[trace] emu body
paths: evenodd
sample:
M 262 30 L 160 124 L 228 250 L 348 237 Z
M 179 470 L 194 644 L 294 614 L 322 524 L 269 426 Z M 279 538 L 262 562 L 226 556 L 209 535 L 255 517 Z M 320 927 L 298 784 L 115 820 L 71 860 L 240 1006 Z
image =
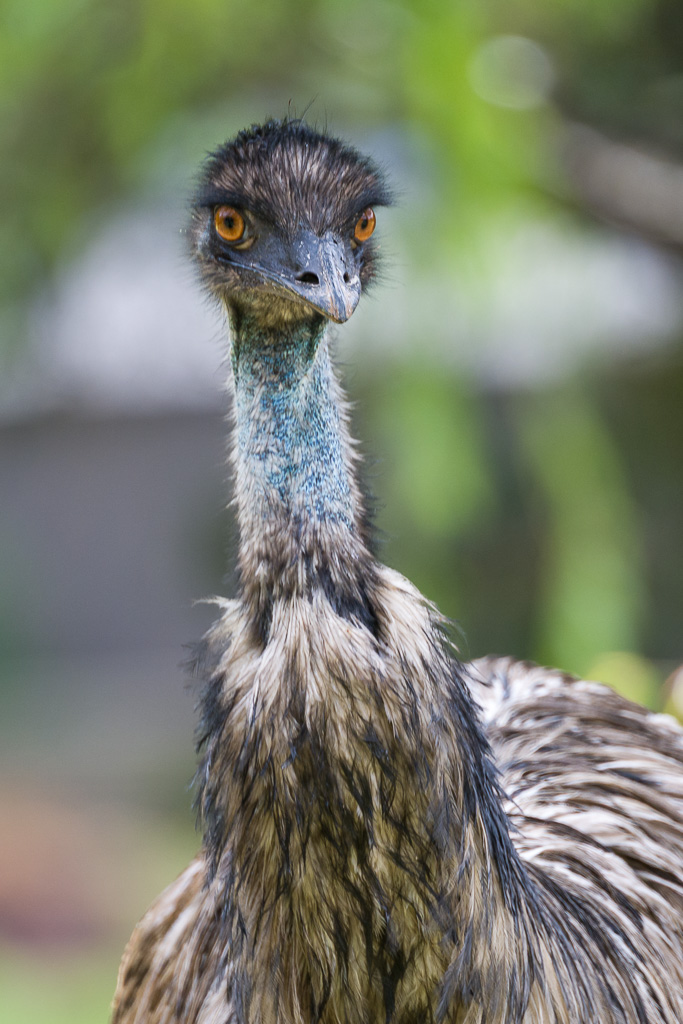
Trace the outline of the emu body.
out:
M 121 964 L 113 1024 L 362 1024 L 443 1021 L 472 1024 L 673 1024 L 683 1018 L 683 734 L 674 724 L 627 703 L 603 687 L 502 659 L 461 666 L 438 613 L 407 581 L 374 558 L 345 406 L 332 368 L 325 331 L 326 317 L 343 320 L 374 273 L 373 243 L 354 241 L 354 226 L 365 209 L 390 198 L 376 168 L 353 151 L 295 122 L 269 124 L 239 136 L 209 161 L 194 211 L 192 242 L 206 284 L 225 306 L 231 323 L 234 400 L 233 462 L 240 537 L 237 597 L 218 603 L 221 615 L 197 654 L 204 685 L 199 733 L 198 805 L 204 829 L 203 853 L 151 908 L 134 933 Z M 245 220 L 245 235 L 225 246 L 211 224 L 215 209 L 227 206 Z M 303 246 L 312 231 L 321 245 Z

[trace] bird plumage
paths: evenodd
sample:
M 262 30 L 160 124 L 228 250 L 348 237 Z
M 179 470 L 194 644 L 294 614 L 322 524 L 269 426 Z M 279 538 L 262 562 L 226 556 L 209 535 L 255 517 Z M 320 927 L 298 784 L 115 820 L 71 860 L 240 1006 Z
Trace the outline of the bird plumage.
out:
M 376 271 L 376 249 L 353 233 L 362 212 L 391 198 L 379 172 L 353 150 L 297 122 L 271 122 L 243 133 L 209 159 L 193 210 L 192 243 L 203 280 L 229 313 L 234 396 L 233 465 L 240 536 L 238 595 L 218 602 L 220 615 L 196 656 L 202 685 L 196 801 L 205 835 L 202 854 L 158 899 L 133 934 L 121 965 L 113 1024 L 281 1024 L 444 1021 L 476 1024 L 671 1024 L 683 1016 L 683 734 L 675 724 L 626 702 L 605 688 L 502 658 L 461 666 L 440 615 L 410 583 L 374 557 L 346 409 L 331 363 L 325 332 L 326 319 L 346 319 Z M 227 206 L 244 220 L 244 234 L 227 244 L 216 230 L 214 212 Z

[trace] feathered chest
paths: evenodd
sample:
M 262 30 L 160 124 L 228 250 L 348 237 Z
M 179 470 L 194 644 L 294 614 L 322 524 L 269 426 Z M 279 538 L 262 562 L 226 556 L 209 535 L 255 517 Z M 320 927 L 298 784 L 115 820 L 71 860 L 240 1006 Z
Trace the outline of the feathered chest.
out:
M 225 894 L 226 939 L 235 955 L 234 995 L 244 1021 L 265 1015 L 264 1001 L 316 1009 L 342 1001 L 350 1018 L 363 1019 L 378 1000 L 383 1015 L 395 1002 L 397 989 L 408 971 L 415 979 L 409 987 L 416 1009 L 427 1004 L 428 992 L 444 971 L 443 928 L 437 920 L 444 881 L 433 773 L 434 761 L 424 709 L 419 708 L 407 656 L 401 668 L 389 659 L 367 629 L 339 617 L 323 599 L 275 608 L 268 644 L 256 650 L 236 606 L 228 607 L 222 629 L 230 629 L 230 653 L 217 664 L 204 700 L 205 752 L 199 780 L 199 805 L 206 827 L 206 844 Z M 248 1009 L 256 998 L 260 1010 Z

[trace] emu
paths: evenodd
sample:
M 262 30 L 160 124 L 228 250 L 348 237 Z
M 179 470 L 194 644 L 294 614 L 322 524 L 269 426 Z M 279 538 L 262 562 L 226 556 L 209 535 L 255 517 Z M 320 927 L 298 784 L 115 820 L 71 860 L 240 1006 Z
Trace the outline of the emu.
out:
M 421 1024 L 679 1024 L 683 1019 L 683 731 L 671 720 L 629 703 L 603 686 L 504 658 L 461 665 L 441 615 L 406 579 L 376 560 L 345 404 L 331 362 L 325 327 L 347 320 L 376 273 L 375 210 L 391 201 L 390 189 L 374 164 L 347 145 L 294 119 L 253 126 L 217 150 L 205 166 L 192 211 L 190 241 L 203 284 L 225 309 L 229 321 L 234 402 L 233 461 L 239 540 L 237 595 L 217 602 L 221 613 L 196 656 L 203 683 L 198 741 L 197 803 L 204 834 L 202 853 L 156 901 L 135 930 L 122 959 L 112 1024 Z

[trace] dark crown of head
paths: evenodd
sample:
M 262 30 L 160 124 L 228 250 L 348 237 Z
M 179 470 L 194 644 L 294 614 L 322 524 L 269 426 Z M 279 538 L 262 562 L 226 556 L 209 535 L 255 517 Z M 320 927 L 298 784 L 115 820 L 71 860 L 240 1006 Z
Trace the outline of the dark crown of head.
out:
M 382 174 L 372 161 L 357 152 L 354 148 L 310 127 L 298 119 L 273 120 L 244 130 L 213 153 L 206 163 L 195 200 L 195 207 L 209 207 L 224 203 L 251 210 L 259 216 L 285 230 L 307 225 L 318 234 L 344 226 L 368 206 L 390 204 L 391 195 Z

